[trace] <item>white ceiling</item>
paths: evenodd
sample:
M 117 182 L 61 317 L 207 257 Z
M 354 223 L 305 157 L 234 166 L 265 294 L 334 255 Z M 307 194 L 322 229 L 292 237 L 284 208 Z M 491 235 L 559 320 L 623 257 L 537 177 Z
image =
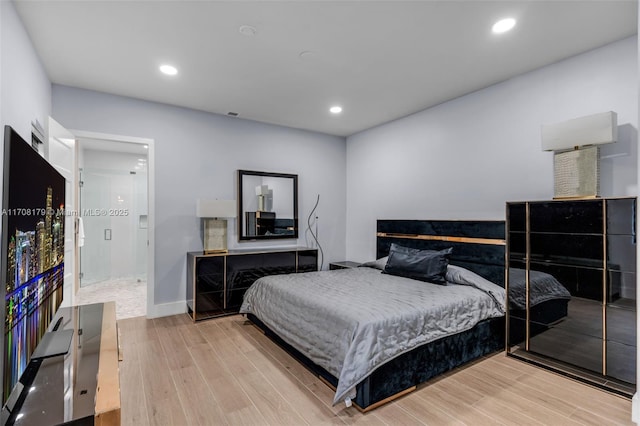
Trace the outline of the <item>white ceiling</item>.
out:
M 206 1 L 142 1 L 120 0 L 103 1 L 15 0 L 16 7 L 52 82 L 223 114 L 236 111 L 241 118 L 345 136 L 412 113 L 574 55 L 637 33 L 637 2 L 612 0 L 446 1 Z M 493 22 L 508 15 L 519 20 L 514 30 L 501 36 L 490 33 Z M 175 78 L 159 74 L 158 65 L 171 62 L 180 70 Z M 238 29 L 245 24 L 256 28 L 255 36 L 244 36 Z M 328 112 L 329 106 L 341 104 L 345 111 L 336 117 Z

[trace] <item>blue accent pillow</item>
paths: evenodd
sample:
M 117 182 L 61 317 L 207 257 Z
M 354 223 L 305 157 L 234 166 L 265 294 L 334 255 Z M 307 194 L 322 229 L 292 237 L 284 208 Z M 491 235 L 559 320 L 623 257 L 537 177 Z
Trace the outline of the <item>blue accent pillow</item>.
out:
M 393 275 L 399 276 L 442 285 L 446 285 L 445 276 L 450 256 L 452 252 L 452 248 L 443 249 L 439 251 L 414 249 L 393 243 L 390 248 L 389 255 L 383 273 Z

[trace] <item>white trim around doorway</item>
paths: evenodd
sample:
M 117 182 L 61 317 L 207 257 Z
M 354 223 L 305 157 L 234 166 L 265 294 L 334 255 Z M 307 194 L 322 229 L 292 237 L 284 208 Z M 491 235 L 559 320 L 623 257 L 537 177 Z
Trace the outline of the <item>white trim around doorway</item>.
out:
M 162 309 L 156 306 L 154 302 L 155 277 L 154 273 L 155 267 L 155 147 L 153 139 L 85 131 L 73 129 L 71 131 L 77 139 L 92 139 L 132 143 L 140 144 L 144 144 L 148 146 L 147 168 L 148 184 L 148 236 L 147 259 L 147 318 L 154 318 L 160 316 Z

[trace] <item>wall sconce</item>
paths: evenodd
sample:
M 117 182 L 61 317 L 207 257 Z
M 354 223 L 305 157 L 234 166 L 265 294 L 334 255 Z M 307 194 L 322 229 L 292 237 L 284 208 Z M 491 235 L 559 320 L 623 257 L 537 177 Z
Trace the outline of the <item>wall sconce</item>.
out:
M 235 218 L 237 214 L 236 209 L 236 200 L 214 200 L 198 199 L 196 205 L 196 216 L 203 218 L 204 227 L 203 246 L 205 254 L 214 253 L 225 253 L 228 251 L 227 246 L 227 218 Z
M 597 198 L 600 194 L 599 180 L 600 176 L 600 156 L 599 145 L 617 142 L 617 113 L 609 111 L 542 126 L 542 151 L 554 151 L 554 199 L 581 198 Z

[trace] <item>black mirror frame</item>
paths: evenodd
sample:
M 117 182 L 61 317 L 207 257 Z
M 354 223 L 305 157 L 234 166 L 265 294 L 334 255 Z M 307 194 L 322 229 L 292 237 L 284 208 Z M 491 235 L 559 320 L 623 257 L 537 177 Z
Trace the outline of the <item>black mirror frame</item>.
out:
M 299 235 L 298 218 L 298 174 L 277 173 L 245 170 L 238 170 L 238 221 L 238 237 L 239 241 L 261 240 L 274 239 L 297 239 Z M 293 212 L 294 230 L 293 234 L 281 235 L 267 235 L 245 236 L 244 233 L 245 220 L 243 208 L 243 176 L 261 176 L 270 177 L 289 178 L 293 179 Z

